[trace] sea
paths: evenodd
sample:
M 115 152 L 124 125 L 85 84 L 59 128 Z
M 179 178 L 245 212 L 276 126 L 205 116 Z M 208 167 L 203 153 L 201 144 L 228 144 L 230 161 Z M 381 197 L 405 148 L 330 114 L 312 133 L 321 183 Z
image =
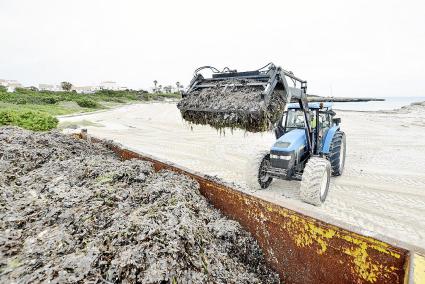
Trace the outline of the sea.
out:
M 420 97 L 383 97 L 384 101 L 359 102 L 351 102 L 333 103 L 333 109 L 338 110 L 344 110 L 365 111 L 371 111 L 390 110 L 394 110 L 410 104 L 416 102 L 425 102 L 425 96 Z

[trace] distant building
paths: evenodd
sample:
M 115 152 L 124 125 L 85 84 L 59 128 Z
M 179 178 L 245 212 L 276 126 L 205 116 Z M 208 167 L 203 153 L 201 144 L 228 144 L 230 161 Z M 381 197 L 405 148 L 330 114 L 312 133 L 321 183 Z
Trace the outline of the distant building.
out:
M 87 94 L 95 93 L 96 91 L 100 90 L 101 87 L 99 86 L 80 86 L 82 87 L 73 86 L 72 90 L 74 90 L 78 93 Z
M 23 86 L 22 84 L 15 80 L 10 80 L 0 79 L 0 85 L 6 88 L 8 92 L 14 92 L 16 88 L 22 88 Z
M 118 90 L 118 87 L 116 82 L 112 81 L 105 81 L 100 83 L 100 89 L 107 90 Z
M 60 85 L 46 84 L 39 84 L 39 90 L 42 91 L 63 91 L 62 87 Z

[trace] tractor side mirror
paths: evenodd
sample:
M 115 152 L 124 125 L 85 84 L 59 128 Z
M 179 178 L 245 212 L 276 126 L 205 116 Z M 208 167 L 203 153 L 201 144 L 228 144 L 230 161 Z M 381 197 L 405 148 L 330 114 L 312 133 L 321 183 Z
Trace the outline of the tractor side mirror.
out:
M 341 118 L 333 118 L 332 120 L 334 124 L 339 125 L 341 122 Z

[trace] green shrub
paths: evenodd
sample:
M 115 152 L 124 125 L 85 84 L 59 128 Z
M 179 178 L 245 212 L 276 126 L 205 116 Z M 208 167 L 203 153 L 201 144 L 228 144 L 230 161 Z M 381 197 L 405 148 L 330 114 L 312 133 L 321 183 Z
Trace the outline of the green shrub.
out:
M 56 104 L 58 101 L 59 100 L 53 97 L 44 97 L 40 99 L 42 100 L 41 101 L 45 103 L 46 104 Z
M 32 93 L 32 91 L 28 89 L 18 87 L 18 89 L 17 87 L 14 91 L 15 93 L 24 94 L 28 94 Z
M 90 99 L 85 98 L 81 98 L 76 101 L 77 103 L 80 107 L 91 108 L 97 108 L 99 106 L 97 102 Z
M 0 125 L 8 125 L 12 124 L 15 118 L 14 113 L 10 111 L 0 111 Z
M 172 97 L 174 94 L 150 94 L 145 91 L 123 90 L 116 91 L 114 90 L 100 90 L 92 94 L 79 94 L 73 91 L 65 91 L 57 92 L 41 90 L 43 91 L 37 91 L 36 88 L 17 88 L 13 93 L 8 93 L 5 88 L 0 88 L 0 101 L 2 102 L 16 104 L 24 104 L 28 105 L 32 104 L 39 105 L 43 105 L 47 104 L 51 105 L 63 101 L 73 101 L 84 107 L 95 108 L 99 106 L 98 102 L 105 101 L 123 103 L 130 101 L 158 99 L 160 97 Z
M 27 104 L 27 100 L 24 98 L 19 98 L 15 100 L 16 104 L 21 104 L 19 105 Z
M 155 95 L 151 93 L 143 93 L 139 94 L 139 100 L 148 101 L 150 101 L 154 99 Z
M 52 129 L 57 127 L 58 123 L 57 118 L 47 114 L 39 112 L 31 111 L 0 111 L 0 125 L 13 125 L 21 127 L 27 129 L 35 131 L 44 131 Z
M 17 126 L 19 126 L 30 130 L 39 131 L 44 131 L 49 130 L 53 128 L 56 128 L 58 124 L 58 119 L 50 115 L 37 112 L 29 111 L 27 112 L 22 112 L 17 118 Z

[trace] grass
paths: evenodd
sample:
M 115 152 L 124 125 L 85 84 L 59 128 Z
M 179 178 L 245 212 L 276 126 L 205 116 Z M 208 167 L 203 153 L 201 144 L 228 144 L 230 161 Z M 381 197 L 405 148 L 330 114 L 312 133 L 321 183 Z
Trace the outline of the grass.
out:
M 149 93 L 142 91 L 127 90 L 123 91 L 101 90 L 92 94 L 79 94 L 75 92 L 65 92 L 37 91 L 22 88 L 18 88 L 13 92 L 7 92 L 5 88 L 0 86 L 0 119 L 0 125 L 14 125 L 33 130 L 41 131 L 51 129 L 57 127 L 57 120 L 54 116 L 88 112 L 109 108 L 116 105 L 166 99 L 177 99 L 181 97 L 179 93 Z
M 27 129 L 35 131 L 44 131 L 52 129 L 57 127 L 58 123 L 58 119 L 55 117 L 48 114 L 35 111 L 18 111 L 4 110 L 0 110 L 0 125 L 13 125 L 21 127 Z
M 10 103 L 5 103 L 0 101 L 0 110 L 23 111 L 31 111 L 31 110 L 49 114 L 53 116 L 64 115 L 75 113 L 82 113 L 84 112 L 93 111 L 92 109 L 88 109 L 79 107 L 78 105 L 74 106 L 73 105 L 69 106 L 63 106 L 60 104 L 54 106 L 48 105 L 30 105 L 32 104 L 24 105 L 18 105 Z

